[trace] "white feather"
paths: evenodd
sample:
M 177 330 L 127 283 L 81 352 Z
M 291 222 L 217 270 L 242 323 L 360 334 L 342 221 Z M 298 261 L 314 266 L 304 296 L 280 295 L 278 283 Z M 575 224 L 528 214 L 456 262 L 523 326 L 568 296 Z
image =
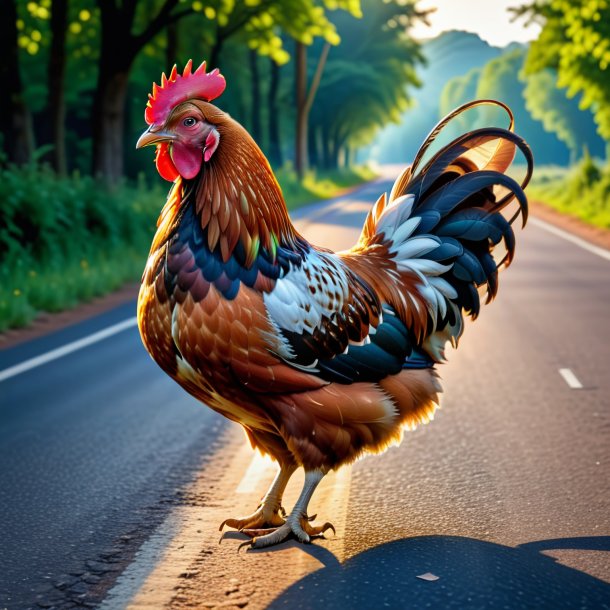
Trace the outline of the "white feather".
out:
M 430 277 L 428 280 L 430 284 L 434 286 L 439 292 L 449 299 L 457 299 L 457 292 L 445 279 L 438 277 Z
M 404 242 L 395 250 L 397 259 L 410 259 L 419 258 L 421 255 L 426 254 L 440 246 L 439 243 L 434 239 L 427 237 L 414 237 Z
M 312 250 L 300 266 L 293 265 L 283 277 L 277 280 L 272 291 L 263 295 L 269 319 L 278 326 L 299 333 L 306 331 L 311 332 L 321 325 L 323 318 L 330 318 L 336 311 L 341 310 L 349 292 L 349 287 L 347 277 L 339 261 L 333 257 Z M 310 285 L 315 285 L 320 280 L 324 288 L 311 294 Z M 306 269 L 312 279 L 308 281 Z M 326 281 L 321 281 L 322 276 Z
M 407 260 L 398 261 L 398 267 L 402 267 L 408 269 L 419 272 L 425 275 L 435 276 L 444 273 L 450 269 L 451 269 L 451 265 L 443 265 L 437 262 L 426 259 L 409 259 Z
M 389 236 L 392 240 L 394 245 L 394 249 L 399 246 L 404 242 L 411 236 L 421 221 L 421 217 L 415 217 L 409 219 L 397 227 L 397 229 Z

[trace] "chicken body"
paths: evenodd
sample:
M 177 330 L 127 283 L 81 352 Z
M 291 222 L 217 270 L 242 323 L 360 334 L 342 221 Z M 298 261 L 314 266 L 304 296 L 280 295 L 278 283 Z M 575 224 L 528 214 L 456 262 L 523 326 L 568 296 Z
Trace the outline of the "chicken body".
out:
M 494 247 L 503 241 L 507 253 L 503 263 L 508 264 L 514 247 L 512 228 L 500 212 L 514 197 L 525 214 L 526 202 L 520 185 L 503 175 L 519 146 L 530 163 L 529 148 L 510 131 L 495 128 L 467 134 L 441 151 L 418 173 L 420 158 L 399 177 L 389 198 L 383 195 L 369 214 L 358 244 L 349 252 L 335 253 L 310 245 L 292 226 L 279 187 L 265 156 L 244 129 L 215 106 L 197 99 L 178 106 L 163 126 L 163 134 L 175 134 L 189 112 L 214 130 L 215 150 L 193 178 L 177 177 L 161 215 L 144 275 L 138 303 L 139 327 L 146 349 L 167 374 L 203 403 L 243 426 L 253 447 L 277 460 L 281 471 L 258 509 L 251 516 L 224 522 L 253 536 L 250 544 L 258 549 L 293 537 L 306 542 L 333 526 L 312 526 L 307 517 L 307 505 L 317 483 L 327 473 L 367 453 L 376 453 L 401 440 L 403 430 L 431 420 L 441 390 L 434 366 L 443 360 L 446 340 L 457 344 L 466 312 L 476 317 L 479 307 L 478 287 L 487 287 L 489 299 L 496 294 L 498 261 L 491 257 Z M 284 520 L 280 497 L 291 474 L 298 466 L 306 469 L 305 487 L 291 514 Z

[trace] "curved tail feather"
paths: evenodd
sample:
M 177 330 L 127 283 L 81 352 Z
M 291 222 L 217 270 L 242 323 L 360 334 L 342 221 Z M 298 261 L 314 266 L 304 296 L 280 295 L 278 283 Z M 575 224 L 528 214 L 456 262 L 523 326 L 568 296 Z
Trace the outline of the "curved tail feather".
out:
M 396 277 L 408 276 L 412 281 L 385 282 L 394 286 L 380 290 L 386 299 L 400 311 L 400 303 L 406 298 L 392 291 L 413 285 L 419 294 L 406 300 L 412 303 L 424 301 L 429 315 L 426 328 L 414 329 L 424 348 L 436 359 L 442 359 L 444 344 L 448 340 L 456 344 L 462 331 L 464 313 L 476 319 L 480 310 L 479 288 L 486 290 L 486 303 L 494 299 L 498 289 L 498 269 L 510 264 L 514 256 L 515 240 L 512 224 L 521 214 L 525 226 L 528 208 L 524 189 L 532 175 L 533 161 L 532 153 L 523 139 L 514 133 L 513 115 L 507 106 L 493 100 L 479 100 L 462 106 L 440 121 L 425 140 L 412 165 L 398 177 L 388 198 L 383 195 L 368 214 L 360 240 L 352 253 L 378 255 L 379 246 L 384 246 Z M 425 154 L 440 132 L 456 117 L 467 110 L 479 105 L 498 105 L 509 115 L 509 128 L 489 127 L 475 130 L 464 134 L 439 150 L 419 169 Z M 505 173 L 512 163 L 517 149 L 523 155 L 527 168 L 520 183 Z M 516 211 L 508 218 L 503 213 L 513 201 L 518 205 Z

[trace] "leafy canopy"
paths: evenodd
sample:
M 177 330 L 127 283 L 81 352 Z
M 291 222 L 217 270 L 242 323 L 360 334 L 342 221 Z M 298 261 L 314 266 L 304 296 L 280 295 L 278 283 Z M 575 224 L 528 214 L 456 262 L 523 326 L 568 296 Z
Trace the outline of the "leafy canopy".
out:
M 546 2 L 536 2 L 522 6 L 514 11 L 518 15 L 528 15 L 530 19 L 543 21 L 543 29 L 538 39 L 531 44 L 525 66 L 526 74 L 533 74 L 547 68 L 557 69 L 557 83 L 559 87 L 566 88 L 568 97 L 573 97 L 581 93 L 580 105 L 582 109 L 591 109 L 600 134 L 606 141 L 610 141 L 610 3 L 606 0 L 550 0 Z

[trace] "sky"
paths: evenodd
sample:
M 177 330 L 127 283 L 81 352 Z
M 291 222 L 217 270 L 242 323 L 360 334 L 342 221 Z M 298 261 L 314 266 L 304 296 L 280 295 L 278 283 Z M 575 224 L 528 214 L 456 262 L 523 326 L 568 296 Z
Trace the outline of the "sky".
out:
M 455 29 L 477 33 L 480 37 L 492 45 L 502 47 L 513 41 L 524 42 L 537 38 L 540 28 L 536 25 L 525 26 L 522 20 L 511 22 L 511 15 L 506 9 L 525 3 L 521 0 L 420 0 L 417 5 L 420 9 L 437 8 L 436 12 L 430 15 L 431 28 L 420 24 L 411 29 L 412 36 L 421 39 L 432 38 L 444 31 Z

